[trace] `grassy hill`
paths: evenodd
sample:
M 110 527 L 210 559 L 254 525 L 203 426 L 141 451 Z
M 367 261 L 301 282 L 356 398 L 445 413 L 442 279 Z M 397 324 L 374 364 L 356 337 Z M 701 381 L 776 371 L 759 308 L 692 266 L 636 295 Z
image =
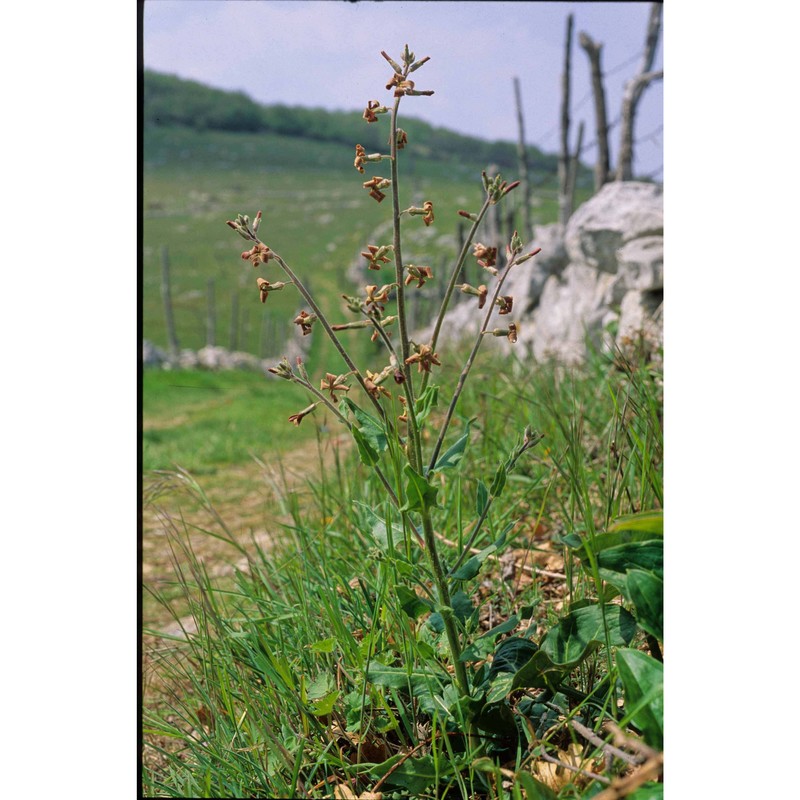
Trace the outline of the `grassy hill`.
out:
M 161 267 L 165 258 L 170 265 L 173 305 L 180 347 L 199 349 L 209 341 L 209 306 L 215 311 L 214 343 L 267 358 L 277 357 L 285 337 L 295 334 L 290 321 L 300 309 L 299 297 L 290 290 L 271 295 L 268 304 L 259 304 L 253 269 L 239 258 L 243 243 L 224 223 L 240 212 L 252 215 L 261 208 L 266 218 L 262 230 L 272 247 L 297 268 L 311 275 L 312 289 L 329 309 L 353 288 L 347 272 L 367 243 L 375 243 L 376 231 L 389 218 L 388 205 L 375 203 L 361 187 L 365 178 L 352 167 L 356 141 L 371 151 L 384 150 L 389 126 L 388 116 L 369 126 L 359 115 L 279 106 L 259 106 L 241 93 L 228 93 L 158 73 L 145 72 L 143 109 L 142 314 L 144 338 L 166 348 L 167 338 L 161 291 Z M 515 146 L 472 139 L 403 116 L 401 123 L 411 139 L 400 164 L 402 204 L 433 200 L 437 218 L 431 229 L 421 227 L 409 239 L 403 256 L 410 261 L 419 258 L 441 273 L 458 252 L 458 208 L 477 209 L 483 197 L 480 172 L 493 164 L 511 181 L 517 177 Z M 534 224 L 556 219 L 555 157 L 530 149 L 534 173 Z M 387 173 L 385 165 L 371 165 L 370 175 Z

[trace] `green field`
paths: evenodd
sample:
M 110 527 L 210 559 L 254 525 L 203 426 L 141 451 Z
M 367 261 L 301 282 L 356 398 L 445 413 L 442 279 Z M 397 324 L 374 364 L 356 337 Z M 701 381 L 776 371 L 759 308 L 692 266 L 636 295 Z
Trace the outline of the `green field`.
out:
M 154 797 L 381 797 L 479 800 L 588 799 L 604 789 L 638 800 L 660 800 L 663 756 L 663 379 L 658 360 L 592 351 L 582 369 L 535 363 L 518 350 L 509 358 L 442 345 L 426 392 L 416 368 L 386 381 L 388 396 L 367 397 L 351 379 L 353 392 L 324 403 L 298 428 L 287 420 L 310 402 L 298 385 L 256 372 L 146 369 L 143 376 L 143 721 L 142 793 Z M 254 277 L 280 278 L 274 261 L 256 270 L 238 255 L 249 246 L 224 223 L 239 213 L 266 216 L 257 235 L 293 267 L 334 322 L 351 320 L 340 296 L 393 281 L 394 271 L 369 272 L 358 254 L 366 245 L 391 243 L 391 199 L 379 205 L 365 193 L 350 147 L 276 135 L 147 127 L 144 138 L 143 337 L 165 348 L 167 339 L 160 291 L 162 256 L 169 260 L 179 345 L 196 350 L 206 344 L 210 284 L 217 312 L 213 340 L 278 362 L 288 337 L 303 337 L 290 321 L 305 305 L 291 286 L 260 304 Z M 403 262 L 430 265 L 436 277 L 421 290 L 434 300 L 458 253 L 458 208 L 477 211 L 483 200 L 482 166 L 417 156 L 400 162 L 401 208 L 433 201 L 435 223 L 403 218 Z M 326 373 L 345 373 L 340 356 L 316 327 L 306 361 L 312 386 Z M 360 370 L 380 368 L 387 359 L 361 330 L 346 345 Z M 556 219 L 552 185 L 539 194 L 534 224 Z M 400 424 L 400 397 L 417 412 Z
M 391 216 L 387 200 L 379 206 L 361 186 L 365 178 L 352 167 L 354 149 L 332 143 L 294 139 L 269 133 L 253 134 L 157 128 L 145 129 L 143 176 L 143 263 L 142 308 L 144 337 L 164 349 L 168 343 L 160 288 L 162 249 L 168 252 L 177 335 L 181 347 L 198 349 L 207 343 L 208 282 L 213 280 L 216 317 L 215 343 L 269 358 L 279 353 L 276 337 L 295 335 L 289 320 L 302 308 L 302 300 L 291 289 L 271 295 L 264 307 L 258 301 L 254 269 L 238 257 L 246 244 L 224 224 L 239 212 L 254 216 L 259 208 L 266 215 L 260 232 L 271 247 L 307 278 L 311 289 L 326 309 L 343 308 L 339 296 L 354 291 L 347 270 L 367 243 L 375 243 L 370 234 Z M 400 205 L 432 200 L 437 214 L 434 225 L 427 229 L 409 219 L 403 259 L 410 262 L 422 257 L 435 269 L 452 262 L 457 252 L 458 209 L 477 210 L 482 194 L 480 171 L 489 165 L 454 165 L 418 159 L 410 165 L 400 163 L 406 179 Z M 554 221 L 557 209 L 550 187 L 536 209 L 535 222 Z M 363 269 L 364 283 L 389 282 L 388 276 Z M 238 323 L 232 336 L 231 316 L 238 303 Z M 269 268 L 268 279 L 277 279 L 277 268 Z

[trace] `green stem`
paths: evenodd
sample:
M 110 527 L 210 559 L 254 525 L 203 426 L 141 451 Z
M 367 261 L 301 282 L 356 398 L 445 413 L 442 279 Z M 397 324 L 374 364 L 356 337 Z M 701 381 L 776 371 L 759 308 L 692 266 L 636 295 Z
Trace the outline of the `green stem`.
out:
M 406 401 L 406 415 L 408 420 L 409 438 L 408 461 L 417 472 L 421 472 L 422 465 L 421 442 L 416 418 L 415 399 L 413 384 L 413 372 L 407 360 L 410 356 L 410 348 L 405 307 L 405 299 L 401 245 L 399 192 L 397 154 L 397 116 L 401 95 L 395 99 L 391 115 L 391 130 L 390 134 L 393 220 L 393 246 L 395 265 L 395 279 L 397 286 L 397 308 L 402 360 L 401 368 L 404 376 L 403 388 Z
M 458 383 L 452 397 L 434 449 L 429 464 L 431 470 L 436 463 L 455 409 L 482 342 L 484 334 L 488 327 L 489 321 L 494 311 L 496 301 L 506 278 L 516 262 L 512 259 L 501 275 L 489 302 L 489 306 L 482 325 L 474 343 L 472 350 L 465 364 L 459 377 Z
M 429 509 L 425 508 L 422 512 L 423 535 L 426 543 L 426 550 L 432 567 L 441 607 L 440 613 L 442 617 L 455 672 L 455 679 L 457 688 L 462 696 L 468 696 L 470 688 L 465 665 L 461 660 L 461 648 L 459 635 L 453 615 L 451 600 L 446 577 L 439 558 L 432 522 Z
M 458 278 L 470 246 L 479 226 L 491 203 L 491 198 L 487 195 L 483 205 L 478 214 L 470 230 L 457 260 L 452 271 L 444 297 L 435 323 L 430 345 L 434 353 L 445 315 Z M 426 388 L 430 373 L 425 373 L 421 385 L 421 392 Z
M 393 217 L 393 243 L 397 289 L 397 306 L 402 358 L 402 368 L 405 378 L 403 385 L 406 399 L 409 436 L 406 454 L 411 467 L 418 472 L 422 471 L 421 437 L 417 423 L 411 368 L 407 361 L 410 355 L 410 349 L 405 306 L 403 268 L 401 248 L 400 215 L 397 156 L 397 113 L 401 97 L 396 97 L 391 117 L 391 162 Z M 461 695 L 469 695 L 469 685 L 465 664 L 460 660 L 461 650 L 459 635 L 453 615 L 447 581 L 439 556 L 429 508 L 423 508 L 421 514 L 425 549 L 431 564 L 438 595 L 442 609 L 441 615 L 443 620 L 454 669 L 456 685 Z

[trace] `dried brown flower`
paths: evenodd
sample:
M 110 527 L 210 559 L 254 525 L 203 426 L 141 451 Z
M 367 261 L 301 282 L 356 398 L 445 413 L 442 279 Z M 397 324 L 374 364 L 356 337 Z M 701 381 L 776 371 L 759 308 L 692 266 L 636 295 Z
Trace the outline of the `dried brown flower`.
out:
M 348 392 L 351 388 L 345 384 L 349 375 L 335 375 L 327 372 L 325 378 L 321 381 L 320 390 L 329 392 L 334 403 L 337 402 L 336 392 Z
M 417 363 L 419 372 L 430 372 L 433 365 L 441 366 L 441 362 L 438 359 L 438 354 L 434 353 L 432 349 L 429 345 L 426 344 L 417 346 L 417 351 L 411 356 L 404 361 L 407 364 Z

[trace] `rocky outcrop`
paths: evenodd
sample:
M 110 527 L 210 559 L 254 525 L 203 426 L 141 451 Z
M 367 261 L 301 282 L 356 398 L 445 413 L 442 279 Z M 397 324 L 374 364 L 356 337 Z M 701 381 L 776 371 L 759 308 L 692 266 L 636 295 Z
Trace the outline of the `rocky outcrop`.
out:
M 535 239 L 524 251 L 542 247 L 541 253 L 513 270 L 504 285 L 503 294 L 513 295 L 519 334 L 517 345 L 538 361 L 555 360 L 570 364 L 584 360 L 588 341 L 605 348 L 627 346 L 631 341 L 645 339 L 649 350 L 656 351 L 662 344 L 661 308 L 663 297 L 663 209 L 661 185 L 637 182 L 610 183 L 575 211 L 564 230 L 557 224 L 537 227 Z M 476 334 L 482 321 L 472 302 L 461 302 L 448 312 L 440 341 Z M 492 339 L 494 345 L 506 351 L 513 346 L 502 339 Z M 490 328 L 502 324 L 502 318 L 493 319 Z M 420 332 L 422 342 L 427 332 Z

